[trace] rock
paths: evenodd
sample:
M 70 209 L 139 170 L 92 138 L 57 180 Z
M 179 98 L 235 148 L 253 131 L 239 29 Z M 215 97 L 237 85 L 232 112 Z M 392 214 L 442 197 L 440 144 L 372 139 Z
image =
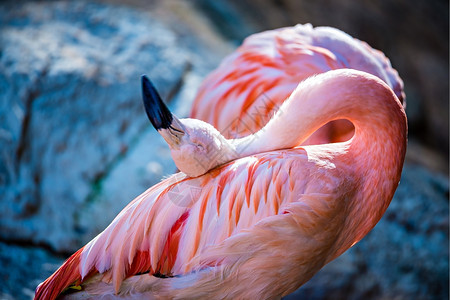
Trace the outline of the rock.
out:
M 163 97 L 170 100 L 179 90 L 188 74 L 199 72 L 203 61 L 197 58 L 195 71 L 191 67 L 195 54 L 185 46 L 181 45 L 176 34 L 150 15 L 130 9 L 86 2 L 59 1 L 55 2 L 29 2 L 19 7 L 11 4 L 0 6 L 2 25 L 0 29 L 0 123 L 0 194 L 4 195 L 0 207 L 0 237 L 4 239 L 44 243 L 59 251 L 76 250 L 80 245 L 80 237 L 85 233 L 79 218 L 85 206 L 92 202 L 102 187 L 103 181 L 121 162 L 140 138 L 146 138 L 149 124 L 144 112 L 140 92 L 140 74 L 147 73 L 159 89 Z M 148 173 L 148 181 L 133 190 L 127 180 L 111 183 L 114 191 L 122 190 L 117 196 L 126 195 L 121 201 L 108 203 L 108 221 L 134 196 L 161 178 L 161 172 Z M 155 156 L 147 147 L 146 154 L 152 161 L 168 160 Z M 87 221 L 95 224 L 95 218 Z M 146 140 L 148 146 L 152 140 Z
M 2 283 L 0 289 L 0 299 L 5 300 L 28 300 L 33 298 L 36 286 L 48 277 L 60 266 L 63 261 L 61 257 L 52 255 L 51 252 L 38 247 L 25 247 L 22 245 L 11 245 L 0 242 L 0 279 Z
M 62 260 L 101 231 L 130 200 L 175 169 L 163 141 L 149 125 L 141 103 L 139 76 L 144 72 L 150 76 L 177 115 L 181 117 L 187 114 L 200 81 L 230 48 L 214 30 L 206 17 L 188 2 L 174 1 L 153 1 L 149 12 L 143 0 L 128 0 L 135 8 L 83 1 L 9 2 L 0 4 L 0 196 L 0 277 L 3 281 L 0 290 L 0 299 L 30 299 L 37 284 L 46 278 L 61 264 Z M 342 256 L 329 264 L 308 283 L 286 299 L 446 299 L 448 295 L 448 207 L 448 179 L 411 163 L 407 163 L 397 192 L 385 216 L 369 235 Z M 422 82 L 430 78 L 434 65 L 441 65 L 441 58 L 433 58 L 430 69 L 416 77 L 410 71 L 406 74 L 420 80 L 406 82 L 408 103 L 419 103 L 412 111 L 421 112 L 424 108 Z M 253 18 L 243 19 L 239 17 L 231 28 L 243 35 L 253 26 L 259 26 Z M 284 15 L 277 9 L 266 13 L 266 26 L 271 26 Z M 306 14 L 323 18 L 328 14 L 300 1 Z M 252 10 L 247 1 L 240 1 L 248 13 L 263 15 L 260 10 Z M 295 11 L 291 6 L 288 11 L 293 23 L 309 21 L 294 18 Z M 407 55 L 408 61 L 415 65 L 413 52 Z M 422 162 L 417 156 L 409 155 L 412 162 Z M 430 152 L 420 149 L 419 157 L 427 156 Z M 220 13 L 223 3 L 216 3 L 215 9 Z M 388 26 L 373 38 L 382 37 Z M 436 40 L 436 36 L 427 37 L 427 43 Z M 428 90 L 443 86 L 428 84 Z M 427 49 L 421 57 L 427 57 L 432 49 Z M 333 14 L 351 23 L 352 19 Z M 353 14 L 366 17 L 353 8 Z M 227 8 L 227 15 L 234 14 L 233 10 Z M 423 142 L 419 134 L 416 141 Z M 286 1 L 276 1 L 282 6 Z

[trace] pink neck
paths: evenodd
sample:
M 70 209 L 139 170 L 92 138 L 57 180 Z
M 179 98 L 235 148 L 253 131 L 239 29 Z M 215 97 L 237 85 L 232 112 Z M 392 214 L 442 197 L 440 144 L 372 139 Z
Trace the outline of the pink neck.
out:
M 406 117 L 402 105 L 389 87 L 382 81 L 374 76 L 363 72 L 347 69 L 326 72 L 302 83 L 283 104 L 280 109 L 266 126 L 255 134 L 235 141 L 237 151 L 241 157 L 268 151 L 294 147 L 299 145 L 318 129 L 330 121 L 338 119 L 347 119 L 352 122 L 355 127 L 355 133 L 352 139 L 347 142 L 348 150 L 345 158 L 359 178 L 360 192 L 352 203 L 350 219 L 360 225 L 352 228 L 360 228 L 358 232 L 352 232 L 350 240 L 341 243 L 353 243 L 363 237 L 380 219 L 390 202 L 399 182 L 406 150 L 406 138 L 407 130 Z

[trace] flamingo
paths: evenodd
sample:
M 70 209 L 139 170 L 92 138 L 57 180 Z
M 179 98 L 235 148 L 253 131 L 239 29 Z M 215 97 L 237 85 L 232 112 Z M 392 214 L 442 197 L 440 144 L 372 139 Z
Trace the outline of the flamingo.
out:
M 237 50 L 223 60 L 219 67 L 215 70 L 203 81 L 195 98 L 190 117 L 203 120 L 213 125 L 227 138 L 242 137 L 255 132 L 264 126 L 270 117 L 297 86 L 299 82 L 313 75 L 340 68 L 350 68 L 367 72 L 379 77 L 389 85 L 403 104 L 405 97 L 403 90 L 403 82 L 387 57 L 380 51 L 374 49 L 364 42 L 353 38 L 349 35 L 335 28 L 327 27 L 314 27 L 310 24 L 299 25 L 267 31 L 249 36 Z M 348 122 L 340 120 L 324 126 L 302 144 L 317 144 L 347 140 L 353 133 L 353 126 Z
M 126 206 L 105 230 L 73 255 L 51 276 L 37 287 L 35 299 L 54 299 L 64 290 L 82 290 L 66 295 L 64 299 L 106 298 L 111 299 L 200 299 L 277 299 L 294 291 L 308 280 L 326 264 L 337 257 L 364 237 L 380 219 L 388 206 L 399 183 L 406 149 L 407 125 L 404 108 L 392 89 L 381 79 L 365 72 L 349 69 L 340 69 L 319 74 L 302 81 L 263 128 L 255 133 L 239 139 L 227 139 L 210 124 L 197 120 L 176 118 L 164 105 L 151 83 L 143 77 L 143 96 L 147 113 L 154 126 L 167 142 L 177 166 L 182 172 L 173 175 L 150 188 Z M 328 121 L 347 118 L 355 128 L 352 138 L 344 142 L 318 145 L 298 146 Z M 199 167 L 192 166 L 198 160 Z

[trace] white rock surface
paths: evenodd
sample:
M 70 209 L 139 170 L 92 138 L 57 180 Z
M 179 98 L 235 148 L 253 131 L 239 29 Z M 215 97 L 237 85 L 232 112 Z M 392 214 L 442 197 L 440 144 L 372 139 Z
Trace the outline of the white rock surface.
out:
M 132 197 L 160 179 L 163 173 L 175 168 L 168 168 L 169 157 L 163 151 L 151 149 L 153 143 L 161 144 L 161 140 L 151 131 L 143 107 L 140 92 L 140 75 L 146 73 L 154 82 L 165 99 L 173 98 L 189 74 L 197 72 L 199 68 L 190 70 L 195 54 L 180 43 L 176 34 L 150 15 L 126 8 L 80 2 L 59 1 L 47 3 L 27 3 L 22 6 L 0 7 L 2 23 L 0 30 L 0 190 L 3 200 L 0 204 L 0 238 L 46 244 L 57 250 L 74 250 L 80 246 L 80 239 L 87 231 L 85 223 L 100 221 L 91 228 L 102 228 Z M 107 206 L 94 207 L 100 194 L 108 199 Z M 87 213 L 85 209 L 91 209 L 91 220 L 79 219 Z M 125 181 L 116 174 L 131 175 Z M 152 161 L 158 163 L 149 167 L 145 167 Z M 146 180 L 138 179 L 142 174 Z M 140 161 L 144 157 L 148 160 Z
M 175 169 L 164 142 L 147 121 L 141 101 L 139 76 L 145 72 L 152 79 L 177 115 L 186 116 L 198 85 L 207 71 L 218 64 L 224 49 L 217 34 L 207 31 L 199 32 L 199 22 L 205 22 L 186 1 L 155 1 L 168 6 L 179 5 L 174 8 L 179 17 L 170 19 L 170 27 L 159 18 L 163 15 L 157 6 L 153 12 L 106 4 L 93 4 L 86 1 L 10 2 L 0 4 L 0 280 L 0 299 L 30 299 L 37 284 L 49 276 L 66 257 L 106 227 L 115 215 L 132 199 Z M 400 186 L 385 216 L 370 234 L 354 247 L 322 270 L 308 283 L 285 299 L 448 299 L 448 225 L 448 178 L 431 173 L 422 167 L 406 164 Z M 197 37 L 212 43 L 213 49 L 200 43 Z

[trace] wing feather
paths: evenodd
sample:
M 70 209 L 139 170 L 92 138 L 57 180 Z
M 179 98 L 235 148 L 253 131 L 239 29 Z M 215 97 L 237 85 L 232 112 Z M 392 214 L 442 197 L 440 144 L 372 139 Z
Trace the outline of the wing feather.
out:
M 244 158 L 227 164 L 201 177 L 191 178 L 177 174 L 152 187 L 134 200 L 121 212 L 105 230 L 84 247 L 79 256 L 79 268 L 82 282 L 95 273 L 101 273 L 100 279 L 113 284 L 115 290 L 118 291 L 124 279 L 140 273 L 175 275 L 198 270 L 202 265 L 193 263 L 193 258 L 203 255 L 214 245 L 219 245 L 230 238 L 252 229 L 256 224 L 276 215 L 295 212 L 291 205 L 315 190 L 308 183 L 310 169 L 316 168 L 314 160 L 309 160 L 306 151 L 302 148 L 291 149 L 264 153 Z M 289 175 L 292 169 L 296 169 L 296 179 Z M 210 262 L 217 266 L 221 261 Z M 327 176 L 333 173 L 327 169 Z

